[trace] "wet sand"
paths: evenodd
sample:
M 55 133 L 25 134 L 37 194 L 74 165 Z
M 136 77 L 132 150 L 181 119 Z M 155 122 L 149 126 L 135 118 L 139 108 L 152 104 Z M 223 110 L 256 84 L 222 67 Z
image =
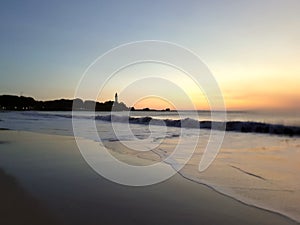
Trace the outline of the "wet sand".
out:
M 39 134 L 27 132 L 7 131 L 0 131 L 0 166 L 6 173 L 0 172 L 1 196 L 6 201 L 1 201 L 1 216 L 2 220 L 6 218 L 6 222 L 0 221 L 0 224 L 56 224 L 60 223 L 76 225 L 87 224 L 193 224 L 265 224 L 280 225 L 297 223 L 283 216 L 243 204 L 235 200 L 218 193 L 204 186 L 185 179 L 178 174 L 162 183 L 146 187 L 128 187 L 110 182 L 94 172 L 82 158 L 73 138 L 60 136 Z M 18 218 L 27 217 L 27 223 L 9 222 L 11 217 Z M 7 202 L 14 202 L 14 208 Z M 58 222 L 53 223 L 54 217 Z M 29 222 L 29 220 L 38 222 Z
M 0 197 L 1 201 L 0 206 L 0 210 L 1 214 L 0 219 L 0 224 L 11 225 L 28 225 L 55 224 L 59 224 L 57 220 L 55 220 L 53 215 L 49 212 L 47 208 L 42 205 L 38 200 L 34 198 L 27 192 L 22 188 L 15 178 L 7 174 L 2 170 L 0 168 Z

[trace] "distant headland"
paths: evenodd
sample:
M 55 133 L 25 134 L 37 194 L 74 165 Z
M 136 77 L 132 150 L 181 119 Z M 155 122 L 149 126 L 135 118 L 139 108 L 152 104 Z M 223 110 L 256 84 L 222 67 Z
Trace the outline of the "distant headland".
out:
M 0 110 L 15 111 L 26 111 L 30 110 L 43 111 L 70 111 L 74 110 L 83 111 L 170 111 L 170 109 L 168 108 L 160 110 L 153 109 L 147 108 L 140 109 L 136 109 L 133 107 L 129 107 L 124 103 L 118 101 L 118 96 L 116 92 L 114 101 L 109 100 L 104 102 L 99 102 L 91 100 L 83 100 L 78 98 L 74 99 L 60 99 L 44 101 L 38 101 L 31 97 L 20 96 L 12 95 L 0 95 Z

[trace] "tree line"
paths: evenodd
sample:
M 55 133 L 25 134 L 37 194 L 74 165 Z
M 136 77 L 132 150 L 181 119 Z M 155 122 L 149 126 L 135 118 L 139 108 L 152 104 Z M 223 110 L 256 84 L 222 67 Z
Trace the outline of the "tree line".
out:
M 0 110 L 28 110 L 51 111 L 62 111 L 81 110 L 85 110 L 108 111 L 126 111 L 131 109 L 122 102 L 118 103 L 113 101 L 100 102 L 89 100 L 84 101 L 78 98 L 76 99 L 61 99 L 45 101 L 38 101 L 31 97 L 20 96 L 10 95 L 0 95 Z

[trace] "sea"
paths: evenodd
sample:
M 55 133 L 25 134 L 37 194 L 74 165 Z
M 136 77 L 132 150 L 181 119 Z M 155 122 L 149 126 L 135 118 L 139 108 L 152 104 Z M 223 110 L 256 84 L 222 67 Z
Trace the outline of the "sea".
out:
M 243 203 L 281 214 L 299 222 L 300 221 L 300 113 L 284 112 L 232 111 L 226 112 L 226 119 L 222 121 L 212 121 L 211 112 L 207 111 L 161 111 L 102 112 L 74 111 L 59 112 L 23 111 L 2 111 L 0 115 L 0 128 L 14 130 L 68 136 L 77 136 L 97 142 L 112 142 L 131 143 L 131 146 L 142 146 L 138 143 L 143 141 L 143 151 L 149 150 L 154 143 L 160 143 L 159 147 L 153 150 L 163 160 L 171 155 L 179 140 L 185 140 L 185 148 L 195 148 L 194 154 L 178 172 L 184 178 L 208 187 L 218 192 Z M 227 126 L 224 138 L 222 138 L 220 148 L 216 157 L 206 170 L 199 172 L 199 163 L 209 141 L 212 122 Z M 176 169 L 181 162 L 179 159 L 165 161 L 169 166 Z M 196 147 L 188 144 L 196 138 L 200 140 Z M 82 124 L 79 130 L 74 131 L 74 121 L 78 124 Z M 116 124 L 118 132 L 112 128 L 112 123 Z M 95 126 L 88 125 L 87 121 L 93 121 Z M 129 126 L 130 132 L 126 131 Z

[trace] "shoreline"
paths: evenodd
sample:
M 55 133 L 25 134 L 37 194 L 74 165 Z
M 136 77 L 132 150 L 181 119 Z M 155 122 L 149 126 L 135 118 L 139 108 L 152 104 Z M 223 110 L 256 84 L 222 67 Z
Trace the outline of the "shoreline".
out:
M 299 224 L 299 222 L 283 214 L 267 209 L 263 208 L 250 204 L 248 204 L 222 192 L 207 184 L 201 182 L 201 183 L 187 177 L 180 173 L 174 176 L 167 181 L 162 183 L 174 182 L 178 182 L 182 185 L 183 189 L 188 188 L 192 188 L 189 186 L 193 186 L 194 192 L 201 192 L 203 188 L 205 192 L 210 192 L 207 190 L 211 190 L 214 194 L 209 194 L 218 198 L 220 198 L 215 195 L 222 195 L 222 201 L 224 205 L 223 199 L 226 202 L 230 202 L 230 198 L 233 202 L 229 203 L 235 206 L 234 207 L 240 208 L 249 207 L 249 211 L 253 211 L 259 210 L 255 213 L 260 213 L 267 217 L 268 215 L 272 217 L 276 217 L 280 218 L 288 223 L 295 224 L 293 223 Z M 22 142 L 22 139 L 19 137 L 15 137 L 18 136 L 16 132 L 22 135 L 26 136 L 26 138 L 37 137 L 41 137 L 46 139 L 44 140 L 49 142 L 48 138 L 52 139 L 65 140 L 67 139 L 69 143 L 71 139 L 74 143 L 74 137 L 70 139 L 70 136 L 52 135 L 38 133 L 25 131 L 5 131 L 1 130 L 0 133 L 6 133 L 6 137 L 12 136 L 16 136 L 11 139 L 18 139 L 17 142 Z M 14 145 L 14 140 L 0 140 L 0 141 L 4 142 L 0 145 L 5 145 L 6 142 L 8 146 L 10 145 Z M 186 202 L 190 204 L 194 205 L 195 203 Z M 173 189 L 173 186 L 169 186 L 169 188 Z M 196 186 L 190 184 L 190 182 L 196 185 Z M 150 192 L 146 195 L 152 195 Z M 31 146 L 32 150 L 35 146 Z M 125 187 L 125 189 L 131 189 L 126 187 Z M 4 167 L 0 164 L 0 167 Z M 145 187 L 146 190 L 149 187 Z M 39 141 L 44 142 L 39 139 Z M 95 141 L 87 140 L 93 142 Z M 191 193 L 194 194 L 196 193 Z
M 254 204 L 249 203 L 231 195 L 220 190 L 212 185 L 199 181 L 192 179 L 179 172 L 179 173 L 183 178 L 196 183 L 204 186 L 220 194 L 236 201 L 247 206 L 256 208 L 260 210 L 261 210 L 278 215 L 282 217 L 298 224 L 300 224 L 300 221 L 299 221 L 291 216 L 285 214 L 279 211 L 277 211 L 274 209 L 269 208 L 266 206 L 261 206 L 258 204 L 252 203 Z
M 202 185 L 216 192 L 217 193 L 236 201 L 244 205 L 268 212 L 273 213 L 289 220 L 298 224 L 300 224 L 300 220 L 297 220 L 293 215 L 289 215 L 284 212 L 274 209 L 269 206 L 261 204 L 252 199 L 252 203 L 248 202 L 247 203 L 247 199 L 243 199 L 243 197 L 228 193 L 227 192 L 222 190 L 215 185 L 213 184 L 209 184 L 207 181 L 206 183 L 200 180 L 200 179 L 189 177 L 179 170 L 177 173 L 178 174 L 183 178 L 197 184 Z M 162 156 L 158 153 L 155 151 L 151 150 L 152 153 L 158 156 L 162 161 Z M 173 169 L 175 170 L 174 166 L 170 163 L 164 162 L 168 165 Z M 142 159 L 147 159 L 142 156 L 138 155 L 135 156 Z M 116 150 L 109 149 L 114 152 Z M 113 144 L 111 145 L 113 145 L 117 142 L 113 142 Z

